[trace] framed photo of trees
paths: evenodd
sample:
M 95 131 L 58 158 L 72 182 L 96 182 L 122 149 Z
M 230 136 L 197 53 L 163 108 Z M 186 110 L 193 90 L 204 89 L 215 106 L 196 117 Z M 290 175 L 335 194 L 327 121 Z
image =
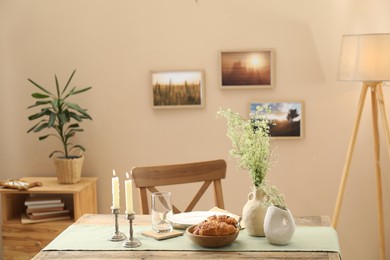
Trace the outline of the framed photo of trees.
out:
M 275 78 L 274 51 L 271 49 L 259 49 L 261 50 L 245 51 L 223 51 L 220 56 L 221 66 L 221 89 L 242 89 L 265 88 L 272 88 L 275 84 L 274 80 Z
M 270 114 L 267 116 L 270 121 L 270 133 L 271 137 L 285 139 L 298 139 L 303 137 L 303 114 L 304 116 L 303 101 L 272 102 L 259 102 L 255 101 L 250 103 L 249 108 L 249 116 L 255 111 L 257 106 L 268 106 L 270 110 Z
M 152 104 L 153 108 L 158 109 L 181 108 L 198 108 L 204 106 L 204 72 L 201 70 L 191 70 L 187 71 L 151 71 L 152 91 Z

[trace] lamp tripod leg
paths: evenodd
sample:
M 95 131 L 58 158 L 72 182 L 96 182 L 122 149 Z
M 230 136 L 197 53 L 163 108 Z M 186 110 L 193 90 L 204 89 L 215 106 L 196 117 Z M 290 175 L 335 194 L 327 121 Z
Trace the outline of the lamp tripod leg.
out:
M 378 117 L 378 103 L 381 103 L 378 97 L 378 92 L 377 90 L 381 88 L 380 84 L 371 87 L 372 116 L 374 143 L 375 166 L 376 174 L 377 198 L 377 207 L 378 215 L 377 213 L 379 230 L 380 254 L 380 259 L 385 260 L 385 246 L 384 225 L 383 209 L 382 186 L 381 176 L 380 153 L 380 142 L 379 138 Z M 382 109 L 381 107 L 381 112 L 383 112 Z
M 369 85 L 363 84 L 358 105 L 358 111 L 356 117 L 352 135 L 348 149 L 346 161 L 344 166 L 343 173 L 338 192 L 334 213 L 332 220 L 332 224 L 335 229 L 338 223 L 339 215 L 346 184 L 349 172 L 352 157 L 357 135 L 365 100 L 368 88 Z
M 381 114 L 382 118 L 382 121 L 384 129 L 387 145 L 388 151 L 389 160 L 390 158 L 390 131 L 388 118 L 387 111 L 385 104 L 384 99 L 382 88 L 382 84 L 381 82 L 379 87 L 378 85 L 377 92 L 377 98 Z

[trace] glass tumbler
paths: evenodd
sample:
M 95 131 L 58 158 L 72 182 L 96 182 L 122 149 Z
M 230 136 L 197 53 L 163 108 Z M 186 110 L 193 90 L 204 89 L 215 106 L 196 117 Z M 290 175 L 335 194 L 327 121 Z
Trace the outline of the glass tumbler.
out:
M 171 232 L 173 228 L 169 220 L 172 214 L 171 193 L 169 192 L 153 192 L 151 196 L 151 200 L 152 222 L 152 228 L 154 232 L 159 233 L 164 233 Z

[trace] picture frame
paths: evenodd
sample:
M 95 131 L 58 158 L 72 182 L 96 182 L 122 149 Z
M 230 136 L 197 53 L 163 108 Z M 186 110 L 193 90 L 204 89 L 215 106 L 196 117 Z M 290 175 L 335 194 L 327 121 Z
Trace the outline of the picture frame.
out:
M 246 89 L 269 88 L 273 88 L 275 85 L 275 68 L 274 49 L 257 49 L 259 50 L 239 51 L 223 51 L 220 53 L 221 81 L 220 85 L 222 89 Z
M 270 114 L 266 117 L 271 121 L 270 126 L 270 136 L 277 139 L 298 139 L 303 138 L 304 130 L 303 124 L 304 112 L 304 105 L 303 101 L 252 101 L 249 105 L 249 118 L 254 111 L 256 111 L 256 106 L 268 106 L 270 110 Z
M 151 71 L 151 80 L 152 108 L 157 109 L 191 108 L 199 108 L 204 106 L 204 90 L 205 86 L 204 77 L 204 70 L 169 70 L 167 71 Z

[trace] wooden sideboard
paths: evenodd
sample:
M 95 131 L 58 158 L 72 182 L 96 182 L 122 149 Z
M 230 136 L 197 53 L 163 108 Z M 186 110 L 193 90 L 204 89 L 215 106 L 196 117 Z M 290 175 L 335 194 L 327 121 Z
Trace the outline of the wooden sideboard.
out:
M 2 222 L 2 230 L 3 250 L 4 260 L 13 259 L 30 259 L 35 255 L 53 239 L 76 220 L 86 213 L 97 213 L 97 207 L 96 186 L 97 178 L 93 177 L 84 177 L 78 184 L 58 184 L 56 177 L 26 177 L 21 180 L 29 182 L 41 182 L 43 186 L 30 188 L 29 190 L 21 191 L 10 189 L 0 188 L 1 200 Z M 63 198 L 66 206 L 72 212 L 70 220 L 65 220 L 28 224 L 21 224 L 21 217 L 25 210 L 24 202 L 28 197 L 38 195 L 51 195 Z

